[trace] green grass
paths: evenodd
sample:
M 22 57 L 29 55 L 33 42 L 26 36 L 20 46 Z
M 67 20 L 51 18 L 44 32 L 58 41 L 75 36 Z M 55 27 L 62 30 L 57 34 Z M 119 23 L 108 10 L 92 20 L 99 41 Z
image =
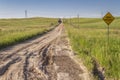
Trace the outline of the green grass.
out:
M 14 44 L 18 42 L 20 42 L 33 37 L 34 36 L 44 33 L 53 28 L 57 24 L 57 20 L 56 19 L 46 18 L 29 18 L 27 19 L 0 19 L 0 49 L 4 47 L 9 46 L 9 45 Z
M 110 30 L 109 51 L 107 52 L 108 47 L 107 46 L 108 41 L 107 40 L 107 26 L 102 19 L 94 18 L 82 18 L 79 20 L 80 22 L 78 23 L 78 19 L 74 19 L 76 18 L 72 19 L 71 20 L 71 24 L 69 18 L 68 20 L 67 18 L 65 21 L 66 32 L 67 30 L 68 34 L 68 35 L 70 39 L 71 44 L 73 49 L 79 58 L 80 57 L 83 61 L 85 65 L 86 65 L 89 71 L 92 71 L 93 66 L 92 64 L 91 57 L 95 57 L 100 64 L 101 66 L 105 68 L 105 76 L 106 76 L 108 80 L 111 78 L 112 79 L 119 80 L 120 78 L 120 18 L 116 18 L 116 19 L 110 26 Z M 68 24 L 69 22 L 70 24 Z

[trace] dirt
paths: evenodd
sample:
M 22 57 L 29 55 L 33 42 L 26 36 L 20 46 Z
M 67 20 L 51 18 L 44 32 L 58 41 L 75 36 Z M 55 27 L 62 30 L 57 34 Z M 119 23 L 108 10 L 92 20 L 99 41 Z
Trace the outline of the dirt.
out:
M 49 32 L 41 37 L 40 37 L 12 46 L 0 51 L 0 80 L 90 80 L 89 74 L 87 70 L 80 60 L 79 62 L 75 57 L 71 49 L 68 38 L 67 37 L 64 30 L 64 26 L 65 25 L 61 24 L 53 30 Z

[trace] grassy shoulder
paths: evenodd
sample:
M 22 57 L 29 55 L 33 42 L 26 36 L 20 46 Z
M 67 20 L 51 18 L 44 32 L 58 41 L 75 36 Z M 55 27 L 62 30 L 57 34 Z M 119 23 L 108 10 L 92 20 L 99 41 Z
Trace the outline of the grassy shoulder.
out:
M 56 24 L 57 26 L 57 21 L 56 19 L 46 18 L 30 18 L 26 19 L 1 19 L 0 22 L 0 49 L 13 44 L 26 40 L 33 37 L 44 33 L 55 27 Z
M 111 26 L 110 29 L 110 33 L 109 50 L 107 51 L 108 48 L 107 43 L 107 28 L 104 22 L 99 19 L 79 19 L 80 23 L 77 23 L 78 20 L 76 19 L 72 19 L 71 22 L 73 24 L 65 24 L 65 27 L 68 33 L 68 35 L 70 39 L 72 47 L 75 52 L 78 56 L 79 57 L 83 60 L 85 65 L 87 66 L 90 71 L 92 71 L 93 66 L 92 64 L 91 57 L 95 57 L 101 66 L 105 68 L 105 75 L 108 80 L 111 78 L 116 80 L 120 79 L 120 70 L 119 72 L 120 64 L 120 46 L 120 26 L 119 28 L 120 23 L 118 23 L 120 20 L 120 18 L 117 18 Z M 66 21 L 69 22 L 69 20 Z

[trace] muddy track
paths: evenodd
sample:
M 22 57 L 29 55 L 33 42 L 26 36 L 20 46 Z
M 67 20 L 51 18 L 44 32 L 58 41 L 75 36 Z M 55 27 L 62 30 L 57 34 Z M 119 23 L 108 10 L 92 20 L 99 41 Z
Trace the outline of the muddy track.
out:
M 79 65 L 73 58 L 73 54 L 69 46 L 69 43 L 64 30 L 63 24 L 61 24 L 53 30 L 43 36 L 36 39 L 21 43 L 14 46 L 12 46 L 0 51 L 0 80 L 90 80 L 87 71 L 82 68 L 83 65 Z

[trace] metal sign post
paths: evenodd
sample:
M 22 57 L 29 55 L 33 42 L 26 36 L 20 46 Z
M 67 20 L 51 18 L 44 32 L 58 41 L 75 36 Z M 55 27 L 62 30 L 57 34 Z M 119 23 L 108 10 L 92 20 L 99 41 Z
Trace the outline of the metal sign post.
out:
M 107 53 L 109 53 L 109 26 L 115 18 L 114 18 L 110 12 L 108 12 L 103 18 L 103 19 L 108 26 L 108 40 L 107 49 Z

